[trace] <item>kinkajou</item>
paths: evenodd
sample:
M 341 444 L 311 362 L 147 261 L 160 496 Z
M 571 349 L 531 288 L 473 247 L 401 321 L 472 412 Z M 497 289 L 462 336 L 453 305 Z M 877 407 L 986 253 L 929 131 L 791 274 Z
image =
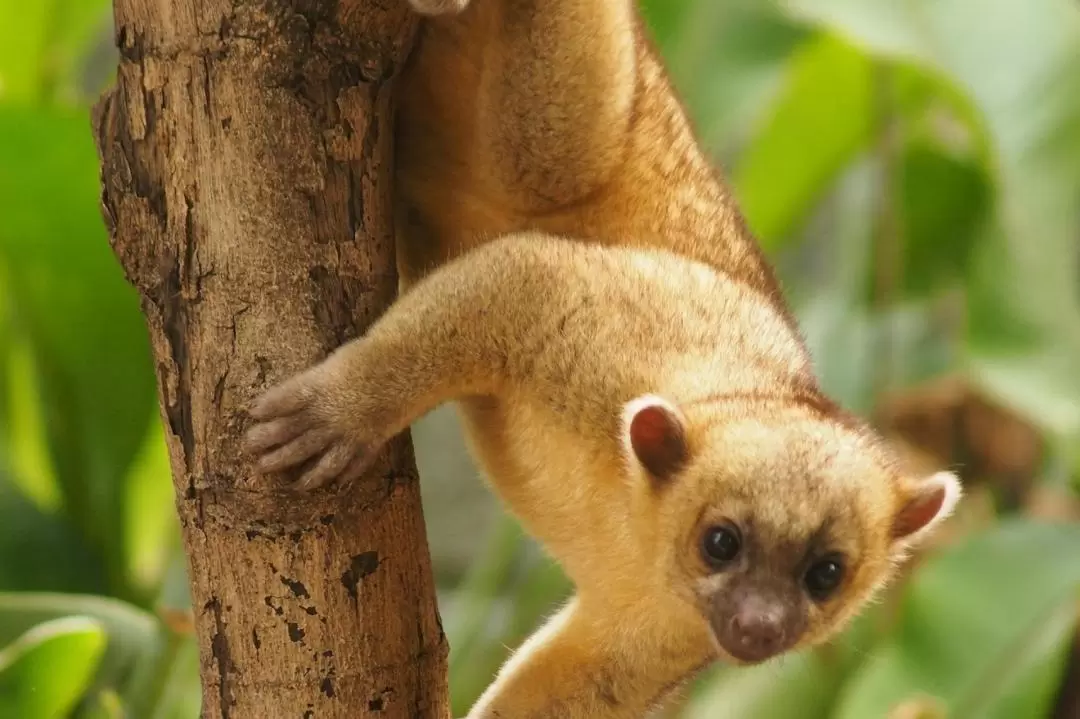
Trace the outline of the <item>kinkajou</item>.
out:
M 408 0 L 426 19 L 401 85 L 396 134 L 399 262 L 404 294 L 370 330 L 312 368 L 273 388 L 254 404 L 248 442 L 262 472 L 294 471 L 305 489 L 358 478 L 383 443 L 442 402 L 458 403 L 474 454 L 502 501 L 561 564 L 577 587 L 575 597 L 514 653 L 468 716 L 472 719 L 638 719 L 714 660 L 752 664 L 832 638 L 890 577 L 910 546 L 949 514 L 962 493 L 955 475 L 908 476 L 873 430 L 823 396 L 810 357 L 772 271 L 713 167 L 702 153 L 631 0 Z

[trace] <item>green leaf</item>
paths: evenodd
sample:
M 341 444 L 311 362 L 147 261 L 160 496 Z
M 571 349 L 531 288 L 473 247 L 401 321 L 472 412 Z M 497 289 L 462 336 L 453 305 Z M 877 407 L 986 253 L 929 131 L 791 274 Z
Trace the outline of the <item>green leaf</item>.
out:
M 114 691 L 106 689 L 96 694 L 85 706 L 82 719 L 124 719 L 129 716 L 119 695 Z
M 1042 719 L 1051 715 L 1063 675 L 1067 658 L 1073 644 L 1077 619 L 1077 608 L 1073 601 L 1065 601 L 1039 620 L 1011 651 L 1001 656 L 977 691 L 969 692 L 965 702 L 957 709 L 954 716 L 969 719 L 1017 719 L 1024 717 Z
M 838 681 L 836 667 L 813 655 L 794 655 L 777 662 L 753 667 L 722 671 L 708 683 L 703 693 L 695 698 L 685 713 L 685 719 L 711 719 L 715 717 L 737 717 L 741 719 L 827 719 Z
M 812 221 L 807 243 L 799 243 L 795 249 L 802 250 L 808 244 L 817 261 L 811 266 L 805 261 L 782 273 L 792 291 L 796 313 L 823 388 L 846 407 L 855 410 L 868 409 L 873 398 L 872 353 L 872 327 L 868 312 L 861 304 L 862 284 L 859 280 L 866 275 L 870 260 L 870 243 L 874 202 L 880 183 L 878 162 L 861 158 L 841 175 L 824 201 L 822 212 L 828 224 L 822 228 Z
M 155 617 L 127 603 L 104 597 L 88 595 L 17 592 L 13 593 L 0 593 L 0 645 L 7 643 L 37 624 L 68 616 L 88 616 L 101 624 L 108 636 L 108 646 L 93 685 L 98 688 L 113 687 L 122 688 L 126 697 L 140 697 L 152 683 L 152 676 L 165 649 L 163 631 Z
M 726 0 L 722 2 L 672 2 L 664 0 L 645 3 L 646 16 L 654 28 L 671 76 L 694 121 L 698 136 L 705 147 L 724 156 L 731 154 L 744 141 L 754 122 L 781 86 L 790 55 L 810 35 L 803 28 L 784 17 L 773 4 L 750 0 Z
M 876 56 L 909 63 L 945 79 L 970 98 L 987 144 L 988 167 L 997 195 L 985 234 L 974 249 L 968 274 L 969 306 L 968 362 L 971 373 L 985 391 L 1051 431 L 1071 435 L 1080 431 L 1080 373 L 1075 372 L 1075 357 L 1080 355 L 1080 306 L 1075 293 L 1080 281 L 1080 215 L 1074 209 L 1080 192 L 1080 7 L 1069 0 L 988 0 L 979 6 L 979 22 L 971 22 L 972 5 L 965 0 L 786 0 L 785 5 L 792 14 L 845 37 Z
M 985 238 L 975 252 L 969 272 L 968 355 L 968 372 L 987 394 L 1047 431 L 1064 436 L 1075 436 L 1080 429 L 1080 374 L 1076 370 L 1076 358 L 1080 356 L 1080 325 L 1074 316 L 1074 285 L 1066 287 L 1057 280 L 1058 271 L 1039 272 L 1033 263 L 1056 262 L 1066 273 L 1075 260 L 1070 254 L 1060 252 L 1037 236 L 1025 234 L 1014 241 L 999 224 L 987 229 Z M 1025 248 L 1018 246 L 1024 240 L 1032 246 Z M 1036 253 L 1046 253 L 1047 258 L 1037 258 Z M 1031 298 L 1038 298 L 1038 306 L 1030 302 Z
M 1080 590 L 1080 525 L 1044 525 L 1014 519 L 928 560 L 917 572 L 907 588 L 898 631 L 870 660 L 846 688 L 836 717 L 846 719 L 885 716 L 889 708 L 912 695 L 931 694 L 944 700 L 958 719 L 1043 717 L 1035 703 L 1016 714 L 1016 697 L 1045 695 L 1061 670 L 1062 648 L 1071 636 L 1076 618 L 1075 602 Z
M 902 266 L 903 288 L 907 295 L 922 295 L 962 282 L 978 235 L 991 202 L 991 188 L 986 175 L 976 160 L 957 155 L 941 145 L 926 139 L 918 139 L 908 144 L 902 155 L 899 171 L 899 199 L 903 221 L 902 226 L 904 257 Z
M 873 349 L 872 323 L 867 312 L 848 301 L 822 294 L 801 305 L 798 314 L 800 324 L 813 358 L 821 387 L 846 408 L 862 412 L 872 406 L 874 385 L 873 366 L 871 360 Z
M 451 655 L 451 672 L 452 702 L 456 715 L 465 713 L 478 697 L 506 657 L 510 646 L 516 646 L 535 630 L 570 592 L 571 586 L 563 571 L 525 535 L 516 519 L 502 513 L 493 529 L 483 560 L 474 564 L 462 587 L 448 596 L 447 628 L 453 649 Z
M 115 691 L 107 689 L 99 692 L 83 706 L 81 719 L 125 719 L 131 715 L 126 710 L 122 699 Z
M 95 40 L 109 29 L 112 4 L 107 0 L 54 0 L 55 4 L 51 42 L 50 58 L 58 84 L 65 89 L 75 89 L 83 80 L 87 55 Z M 85 88 L 99 92 L 101 88 Z
M 642 0 L 641 5 L 641 10 L 647 25 L 656 41 L 663 47 L 667 47 L 679 37 L 681 28 L 685 22 L 687 15 L 699 4 L 691 0 Z
M 60 719 L 67 716 L 87 690 L 105 648 L 106 636 L 100 623 L 88 617 L 76 616 L 50 620 L 34 627 L 0 651 L 0 714 L 23 719 Z
M 155 416 L 149 423 L 144 441 L 124 480 L 126 496 L 124 507 L 127 527 L 125 533 L 127 541 L 125 562 L 133 582 L 147 593 L 154 593 L 161 585 L 171 553 L 180 545 L 179 523 L 174 502 L 174 491 L 167 447 L 161 422 Z
M 149 421 L 155 416 L 154 383 L 146 333 L 134 291 L 128 286 L 110 249 L 98 208 L 97 162 L 86 113 L 19 110 L 0 107 L 0 137 L 11 138 L 0 145 L 0 254 L 11 278 L 10 296 L 18 329 L 30 340 L 42 394 L 49 445 L 63 497 L 64 509 L 88 539 L 103 550 L 115 592 L 127 593 L 124 566 L 124 528 L 125 474 L 145 438 Z M 61 201 L 62 211 L 47 211 Z
M 37 0 L 33 3 L 16 0 L 0 0 L 0 84 L 0 103 L 30 105 L 53 99 L 57 90 L 72 91 L 79 82 L 83 59 L 94 35 L 107 27 L 109 4 L 107 0 Z
M 755 667 L 719 668 L 703 680 L 701 689 L 693 698 L 684 713 L 685 719 L 711 719 L 715 717 L 737 717 L 741 719 L 828 719 L 838 691 L 852 667 L 848 649 L 837 646 L 834 652 L 811 651 L 788 656 Z
M 6 392 L 5 414 L 6 419 L 5 436 L 9 446 L 7 464 L 11 471 L 5 479 L 14 484 L 38 506 L 44 509 L 56 509 L 61 502 L 60 491 L 56 481 L 55 472 L 48 449 L 39 382 L 33 361 L 32 347 L 27 339 L 11 331 L 5 359 L 5 379 L 10 391 Z
M 734 174 L 734 186 L 750 225 L 767 249 L 775 248 L 807 214 L 838 174 L 869 142 L 874 127 L 873 64 L 860 51 L 833 37 L 820 34 L 801 47 L 792 59 L 789 79 L 767 122 L 740 160 Z
M 12 393 L 13 372 L 11 368 L 11 348 L 15 341 L 10 312 L 10 300 L 5 289 L 11 284 L 6 278 L 7 272 L 2 253 L 0 253 L 0 467 L 11 465 L 10 454 L 12 448 L 10 442 L 10 415 L 12 411 L 10 399 L 6 401 L 2 398 L 10 398 Z
M 0 0 L 0 48 L 0 102 L 32 102 L 38 100 L 42 91 L 44 68 L 44 59 L 52 3 L 41 0 L 37 2 L 24 2 L 20 0 Z
M 160 694 L 152 704 L 152 713 L 148 713 L 148 719 L 196 719 L 200 718 L 202 691 L 199 669 L 199 649 L 194 635 L 189 635 L 181 640 L 172 658 L 171 669 L 165 673 L 165 683 Z
M 106 578 L 102 561 L 64 517 L 41 509 L 24 497 L 6 477 L 4 472 L 0 471 L 0 548 L 0 591 L 18 590 L 45 591 L 98 592 L 105 591 Z

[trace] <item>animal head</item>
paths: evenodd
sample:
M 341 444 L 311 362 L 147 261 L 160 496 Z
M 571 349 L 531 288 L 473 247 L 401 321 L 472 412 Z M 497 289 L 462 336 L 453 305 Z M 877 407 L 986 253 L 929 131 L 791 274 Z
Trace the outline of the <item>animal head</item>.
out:
M 623 449 L 632 477 L 637 518 L 654 524 L 649 535 L 663 583 L 699 608 L 720 656 L 737 663 L 757 663 L 788 651 L 820 643 L 837 634 L 891 576 L 909 548 L 933 530 L 952 511 L 961 494 L 959 480 L 947 471 L 923 477 L 906 476 L 876 436 L 817 395 L 815 399 L 734 397 L 681 407 L 659 396 L 642 396 L 625 405 L 622 422 Z

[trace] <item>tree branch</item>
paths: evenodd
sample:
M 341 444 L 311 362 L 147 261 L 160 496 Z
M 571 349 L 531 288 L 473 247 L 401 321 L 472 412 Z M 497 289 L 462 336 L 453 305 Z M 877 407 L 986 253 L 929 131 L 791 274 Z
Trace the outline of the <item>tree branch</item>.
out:
M 397 0 L 114 0 L 120 59 L 116 86 L 95 107 L 94 127 L 102 163 L 103 207 L 113 249 L 142 300 L 153 348 L 177 501 L 188 558 L 201 660 L 204 717 L 447 717 L 446 646 L 438 616 L 414 462 L 408 437 L 399 438 L 367 480 L 312 495 L 295 494 L 269 478 L 256 481 L 240 447 L 247 403 L 264 388 L 315 361 L 368 326 L 397 294 L 391 202 L 392 83 L 411 45 L 414 28 L 406 4 Z

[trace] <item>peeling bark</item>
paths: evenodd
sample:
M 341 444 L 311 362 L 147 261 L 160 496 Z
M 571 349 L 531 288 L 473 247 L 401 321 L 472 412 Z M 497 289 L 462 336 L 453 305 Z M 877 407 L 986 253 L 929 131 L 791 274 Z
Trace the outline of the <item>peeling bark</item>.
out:
M 437 612 L 415 467 L 407 436 L 395 441 L 367 480 L 305 496 L 269 479 L 257 479 L 240 449 L 246 404 L 268 386 L 311 364 L 367 327 L 396 295 L 391 198 L 391 87 L 412 42 L 413 22 L 402 0 L 115 0 L 116 40 L 121 55 L 116 85 L 95 107 L 94 128 L 102 164 L 102 207 L 115 253 L 141 298 L 153 348 L 179 512 L 188 557 L 201 659 L 204 717 L 212 719 L 350 717 L 447 717 L 446 644 Z

